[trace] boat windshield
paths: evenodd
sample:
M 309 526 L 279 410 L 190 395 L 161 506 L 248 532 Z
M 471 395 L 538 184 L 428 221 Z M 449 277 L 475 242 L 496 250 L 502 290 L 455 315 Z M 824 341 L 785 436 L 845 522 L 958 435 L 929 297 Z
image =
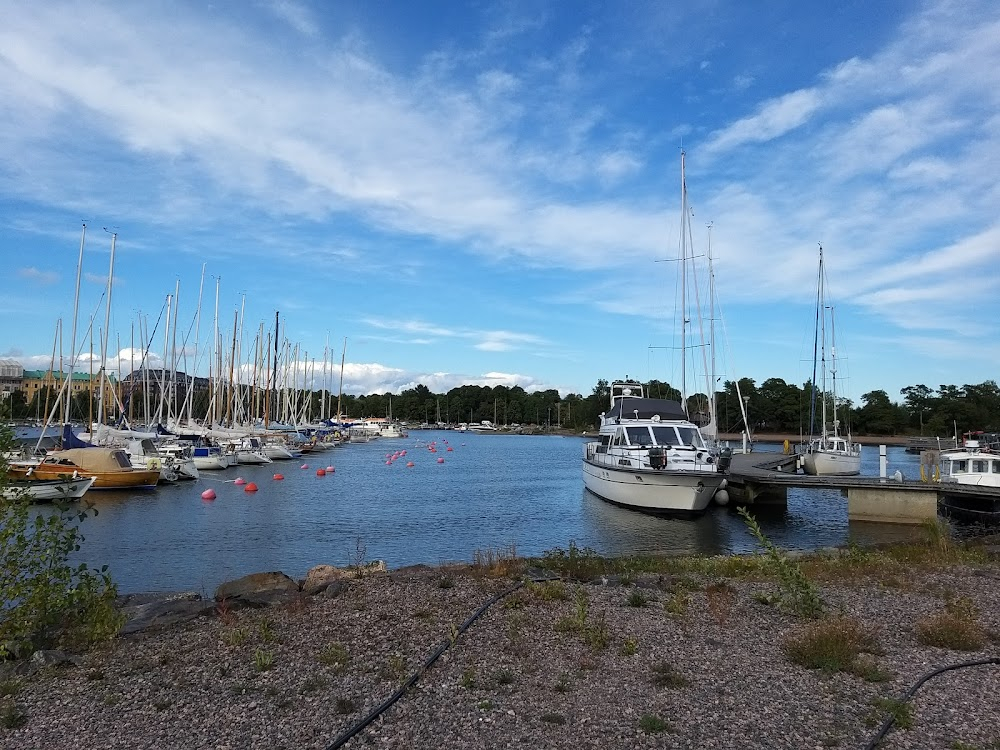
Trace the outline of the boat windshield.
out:
M 694 427 L 676 427 L 680 436 L 682 444 L 698 448 L 704 448 L 704 441 L 698 429 Z
M 647 446 L 652 444 L 652 442 L 648 427 L 628 427 L 626 430 L 630 445 L 635 446 Z
M 656 426 L 651 428 L 657 445 L 662 446 L 671 446 L 679 444 L 679 439 L 673 426 Z
M 951 463 L 951 475 L 967 473 L 968 469 L 968 462 L 965 460 L 952 460 Z

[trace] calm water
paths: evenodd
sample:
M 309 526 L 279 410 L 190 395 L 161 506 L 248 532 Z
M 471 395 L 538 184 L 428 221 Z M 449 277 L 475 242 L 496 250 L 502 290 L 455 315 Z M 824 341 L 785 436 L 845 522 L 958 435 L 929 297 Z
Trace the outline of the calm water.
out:
M 707 553 L 747 552 L 755 547 L 740 518 L 727 509 L 715 508 L 696 521 L 657 518 L 612 506 L 584 491 L 581 476 L 581 439 L 547 436 L 465 435 L 460 433 L 421 431 L 405 439 L 347 445 L 325 453 L 260 467 L 242 466 L 223 472 L 202 472 L 202 479 L 142 493 L 90 492 L 87 497 L 100 512 L 82 525 L 85 541 L 79 559 L 95 567 L 106 563 L 122 592 L 196 590 L 211 595 L 218 583 L 253 572 L 279 570 L 298 578 L 319 562 L 342 566 L 355 562 L 360 547 L 366 560 L 384 559 L 390 568 L 418 563 L 471 562 L 475 550 L 514 546 L 520 555 L 533 555 L 574 542 L 605 554 L 702 552 Z M 794 550 L 840 545 L 851 539 L 864 543 L 910 538 L 913 528 L 847 522 L 846 500 L 838 491 L 790 490 L 786 508 L 759 514 L 764 531 L 777 545 Z M 919 458 L 889 447 L 889 474 L 899 468 L 909 479 L 919 475 Z M 878 448 L 864 447 L 863 474 L 878 474 Z M 231 482 L 239 475 L 258 484 L 260 491 L 250 495 Z M 385 465 L 387 453 L 405 449 L 408 456 L 390 466 Z M 315 468 L 335 466 L 335 474 L 317 478 Z M 210 486 L 218 498 L 208 503 L 199 496 Z M 436 455 L 424 447 L 436 439 Z M 275 471 L 285 475 L 284 482 L 271 479 Z

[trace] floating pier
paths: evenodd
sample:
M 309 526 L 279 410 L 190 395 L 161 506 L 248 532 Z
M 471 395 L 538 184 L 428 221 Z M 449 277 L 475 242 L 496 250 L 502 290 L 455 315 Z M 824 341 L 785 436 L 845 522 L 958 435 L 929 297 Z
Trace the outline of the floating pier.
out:
M 898 481 L 890 477 L 838 476 L 814 476 L 798 473 L 798 455 L 769 452 L 733 454 L 728 489 L 735 502 L 750 505 L 772 505 L 786 503 L 788 487 L 811 489 L 837 489 L 847 498 L 848 520 L 904 524 L 918 524 L 937 517 L 940 496 L 946 493 L 950 496 L 961 496 L 974 502 L 980 497 L 986 507 L 1000 496 L 998 488 L 979 487 L 914 480 Z

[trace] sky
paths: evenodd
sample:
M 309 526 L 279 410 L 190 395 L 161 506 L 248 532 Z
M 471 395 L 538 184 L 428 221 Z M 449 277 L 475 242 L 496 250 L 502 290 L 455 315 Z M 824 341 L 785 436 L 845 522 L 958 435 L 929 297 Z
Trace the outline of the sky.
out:
M 689 299 L 688 362 L 706 362 L 711 313 L 705 266 L 710 245 L 715 279 L 715 372 L 720 379 L 776 377 L 802 385 L 811 375 L 819 249 L 825 253 L 827 304 L 834 309 L 839 394 L 855 400 L 876 389 L 898 401 L 905 385 L 978 384 L 1000 373 L 1000 5 L 989 0 L 815 3 L 725 0 L 390 2 L 275 0 L 135 2 L 0 0 L 0 355 L 36 369 L 69 357 L 82 226 L 86 228 L 77 319 L 78 370 L 103 360 L 112 373 L 180 350 L 179 369 L 207 374 L 217 319 L 222 345 L 230 349 L 237 316 L 242 363 L 250 363 L 256 338 L 273 331 L 275 314 L 309 381 L 337 388 L 342 355 L 346 394 L 398 392 L 421 383 L 437 393 L 468 383 L 590 394 L 599 379 L 639 378 L 680 383 L 681 151 L 685 157 L 692 232 Z M 167 298 L 177 286 L 175 339 L 165 343 Z M 105 302 L 114 232 L 115 252 L 110 309 Z

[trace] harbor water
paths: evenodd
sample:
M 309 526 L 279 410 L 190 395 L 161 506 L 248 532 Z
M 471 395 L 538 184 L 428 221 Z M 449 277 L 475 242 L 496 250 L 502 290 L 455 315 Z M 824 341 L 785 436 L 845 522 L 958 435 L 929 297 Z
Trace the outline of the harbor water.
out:
M 238 466 L 223 472 L 202 472 L 202 479 L 140 492 L 90 491 L 85 498 L 99 511 L 81 525 L 85 539 L 77 559 L 91 566 L 107 565 L 121 592 L 192 590 L 210 597 L 219 583 L 254 572 L 279 571 L 300 579 L 310 567 L 322 563 L 340 566 L 383 559 L 391 569 L 421 563 L 471 562 L 476 550 L 514 549 L 520 556 L 533 556 L 574 543 L 606 555 L 708 553 L 746 553 L 757 547 L 740 517 L 728 508 L 713 507 L 699 520 L 664 519 L 613 506 L 584 491 L 581 472 L 581 438 L 419 431 L 407 438 L 346 445 L 327 452 L 263 466 Z M 808 550 L 855 542 L 865 544 L 902 540 L 920 533 L 914 527 L 847 522 L 847 500 L 837 490 L 789 489 L 787 506 L 760 510 L 757 516 L 767 537 L 785 549 Z M 909 479 L 919 475 L 919 458 L 890 446 L 888 474 L 898 469 Z M 862 474 L 878 476 L 878 447 L 864 447 Z M 257 484 L 259 491 L 250 494 L 232 480 L 239 476 Z M 201 492 L 214 488 L 216 500 L 203 501 Z M 387 464 L 387 455 L 404 450 L 408 454 Z M 335 472 L 317 477 L 316 469 L 334 466 Z M 38 506 L 38 513 L 55 512 L 51 507 Z M 759 449 L 781 451 L 777 444 Z

